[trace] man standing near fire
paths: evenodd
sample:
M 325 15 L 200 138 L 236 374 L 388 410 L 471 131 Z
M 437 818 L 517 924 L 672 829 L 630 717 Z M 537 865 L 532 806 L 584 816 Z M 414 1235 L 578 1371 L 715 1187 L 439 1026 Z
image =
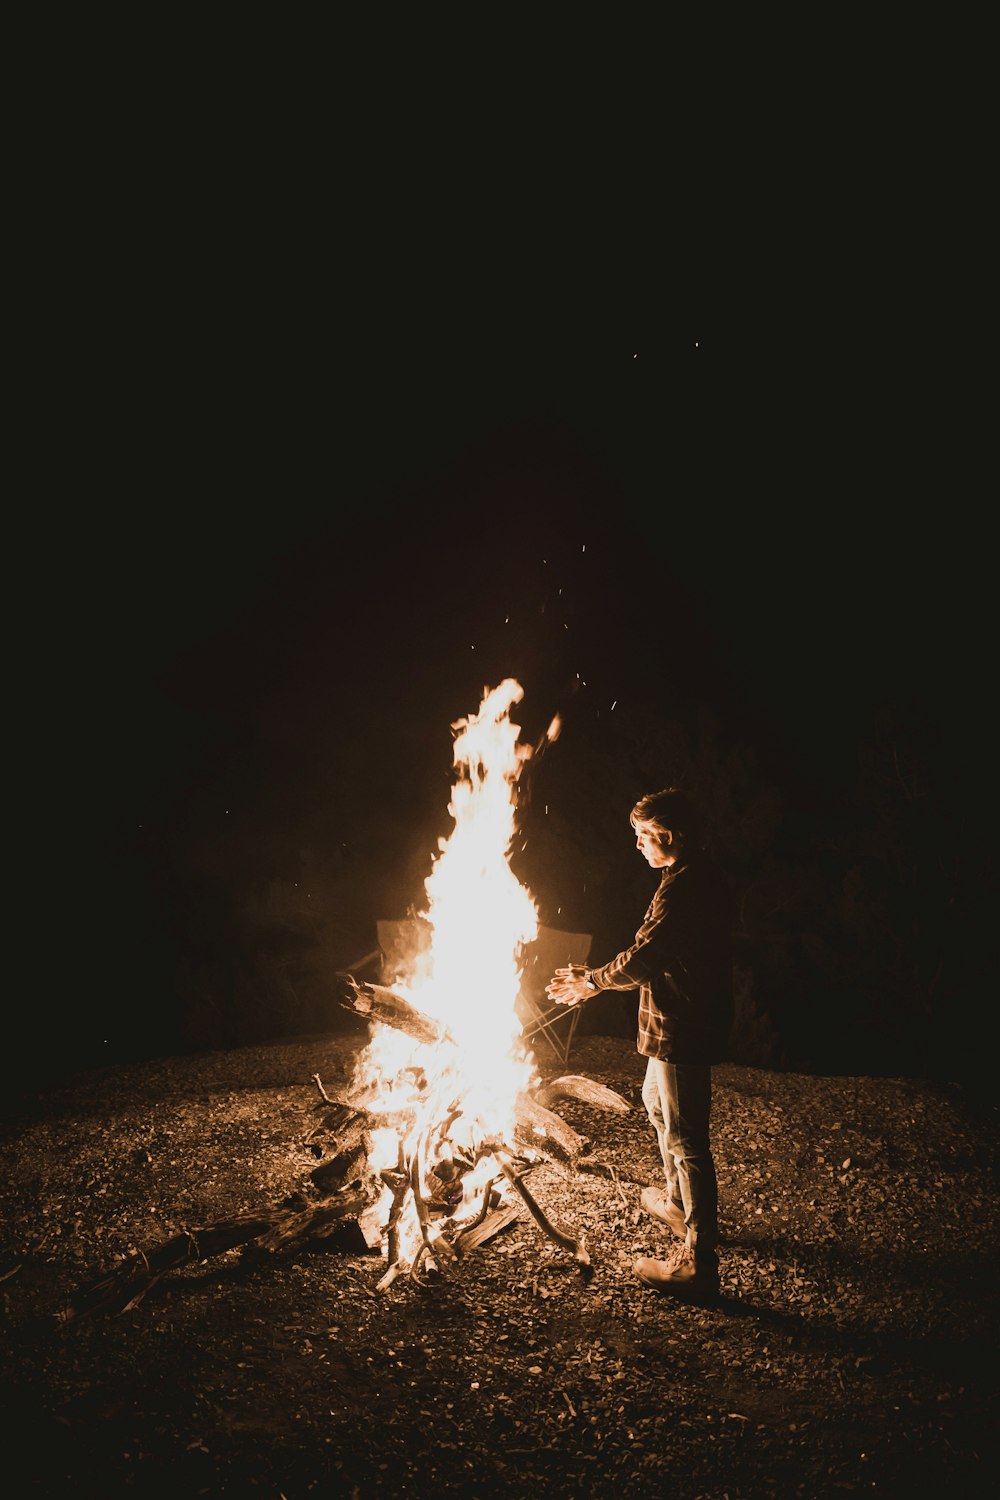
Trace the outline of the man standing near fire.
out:
M 724 1059 L 733 1013 L 731 947 L 732 917 L 727 885 L 704 846 L 699 821 L 687 798 L 673 787 L 641 797 L 629 814 L 638 849 L 652 868 L 662 871 L 660 882 L 632 944 L 600 968 L 573 966 L 557 969 L 546 991 L 557 1004 L 576 1005 L 602 990 L 639 990 L 637 1049 L 648 1061 L 641 1095 L 658 1140 L 666 1186 L 644 1188 L 640 1199 L 645 1210 L 671 1230 L 678 1242 L 663 1259 L 640 1256 L 633 1265 L 639 1279 L 657 1290 L 688 1297 L 714 1297 L 718 1291 L 718 1190 L 710 1142 L 711 1066 Z

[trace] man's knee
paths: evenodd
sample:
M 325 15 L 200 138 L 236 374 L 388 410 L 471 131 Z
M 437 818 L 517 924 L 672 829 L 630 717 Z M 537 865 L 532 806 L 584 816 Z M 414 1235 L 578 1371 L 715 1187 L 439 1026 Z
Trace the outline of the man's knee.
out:
M 671 1154 L 680 1161 L 691 1163 L 703 1162 L 710 1154 L 709 1142 L 696 1134 L 680 1131 L 675 1128 L 668 1130 L 666 1143 Z

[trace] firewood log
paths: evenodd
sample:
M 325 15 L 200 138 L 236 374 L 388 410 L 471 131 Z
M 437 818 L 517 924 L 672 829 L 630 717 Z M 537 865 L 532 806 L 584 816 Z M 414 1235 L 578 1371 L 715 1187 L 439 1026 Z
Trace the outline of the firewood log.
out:
M 517 1096 L 515 1136 L 518 1144 L 523 1147 L 533 1147 L 554 1158 L 569 1167 L 574 1168 L 578 1159 L 588 1151 L 590 1141 L 575 1131 L 558 1115 L 542 1106 L 533 1095 L 522 1092 Z
M 546 1109 L 560 1098 L 573 1098 L 606 1110 L 622 1114 L 631 1112 L 632 1107 L 625 1098 L 613 1090 L 582 1075 L 564 1075 L 548 1082 L 534 1092 L 534 1099 Z
M 383 986 L 359 982 L 349 975 L 339 976 L 337 1000 L 347 1009 L 372 1021 L 377 1021 L 401 1031 L 424 1043 L 435 1044 L 448 1038 L 448 1032 L 440 1023 L 426 1015 L 401 996 Z
M 309 1175 L 309 1179 L 317 1190 L 322 1193 L 331 1193 L 340 1189 L 344 1183 L 364 1175 L 367 1168 L 370 1141 L 359 1143 L 353 1150 L 341 1153 L 333 1159 L 318 1166 Z

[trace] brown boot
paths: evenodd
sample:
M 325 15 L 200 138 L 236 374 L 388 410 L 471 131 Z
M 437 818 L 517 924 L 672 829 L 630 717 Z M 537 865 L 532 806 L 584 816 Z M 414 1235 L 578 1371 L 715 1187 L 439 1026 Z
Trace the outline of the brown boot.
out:
M 686 1235 L 685 1215 L 683 1209 L 669 1197 L 665 1189 L 650 1186 L 644 1189 L 640 1196 L 641 1205 L 650 1215 L 668 1226 L 674 1235 L 681 1239 L 685 1239 Z
M 654 1289 L 697 1300 L 710 1300 L 716 1298 L 720 1289 L 716 1256 L 708 1251 L 698 1254 L 686 1244 L 674 1246 L 665 1259 L 641 1256 L 634 1263 L 633 1270 L 640 1280 Z

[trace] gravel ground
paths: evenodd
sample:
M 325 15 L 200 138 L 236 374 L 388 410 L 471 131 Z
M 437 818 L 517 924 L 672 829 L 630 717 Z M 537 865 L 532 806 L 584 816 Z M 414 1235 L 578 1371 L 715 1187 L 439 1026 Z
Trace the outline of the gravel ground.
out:
M 316 1164 L 303 1143 L 316 1113 L 316 1073 L 332 1097 L 349 1076 L 358 1037 L 318 1037 L 87 1073 L 21 1100 L 0 1138 L 0 1271 L 6 1334 L 0 1359 L 8 1456 L 20 1465 L 20 1496 L 324 1496 L 699 1497 L 982 1496 L 997 1491 L 997 1112 L 958 1087 L 905 1079 L 808 1076 L 727 1065 L 715 1070 L 714 1136 L 722 1205 L 721 1300 L 710 1308 L 681 1305 L 640 1285 L 630 1270 L 636 1254 L 663 1252 L 669 1236 L 638 1209 L 640 1185 L 657 1179 L 656 1145 L 640 1104 L 642 1063 L 627 1039 L 581 1038 L 568 1065 L 539 1057 L 543 1077 L 573 1071 L 620 1092 L 634 1108 L 624 1116 L 566 1100 L 557 1109 L 615 1172 L 607 1177 L 545 1165 L 531 1172 L 530 1188 L 547 1214 L 585 1235 L 593 1265 L 584 1269 L 527 1215 L 425 1286 L 403 1276 L 382 1292 L 383 1254 L 304 1247 L 261 1263 L 235 1250 L 170 1273 L 131 1309 L 49 1329 L 46 1320 L 76 1288 L 182 1230 L 279 1203 Z

